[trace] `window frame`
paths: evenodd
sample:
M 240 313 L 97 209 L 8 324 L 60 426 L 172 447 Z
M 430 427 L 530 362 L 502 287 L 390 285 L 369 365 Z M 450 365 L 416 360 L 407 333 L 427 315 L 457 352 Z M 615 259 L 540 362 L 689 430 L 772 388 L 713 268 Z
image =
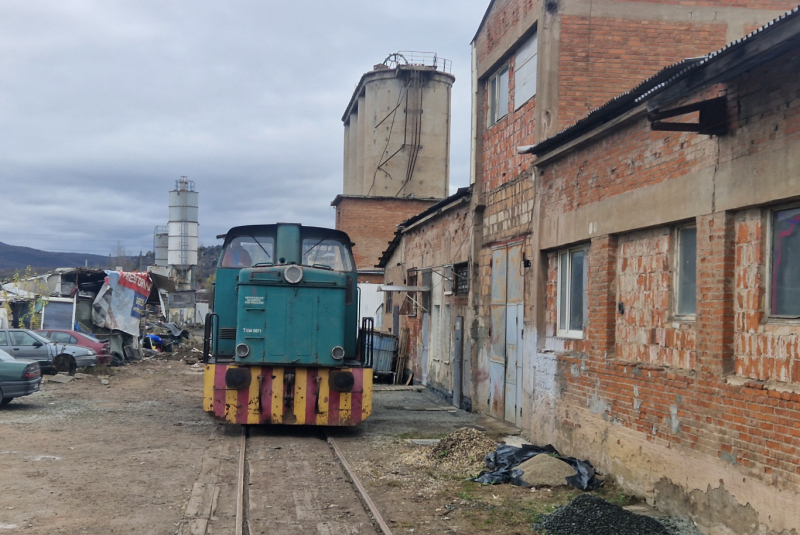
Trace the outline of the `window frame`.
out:
M 443 284 L 444 288 L 443 295 L 452 295 L 454 291 L 454 270 L 452 264 L 443 267 Z
M 796 323 L 800 322 L 800 314 L 796 315 L 789 315 L 773 314 L 773 301 L 774 267 L 773 263 L 774 259 L 773 246 L 775 213 L 783 211 L 800 209 L 800 203 L 792 203 L 772 207 L 766 210 L 766 224 L 767 228 L 766 237 L 766 253 L 765 257 L 766 261 L 765 268 L 766 273 L 765 294 L 765 317 L 767 321 Z
M 698 265 L 697 260 L 697 226 L 695 222 L 675 227 L 673 235 L 674 237 L 673 257 L 672 296 L 671 310 L 673 318 L 679 321 L 696 321 L 697 313 L 697 269 Z M 695 236 L 695 313 L 680 313 L 680 284 L 681 262 L 681 231 L 690 228 L 694 228 L 696 233 Z
M 417 317 L 418 299 L 417 291 L 406 291 L 404 297 L 404 304 L 409 307 L 407 310 L 406 316 L 411 317 Z M 407 270 L 407 286 L 418 286 L 419 271 L 415 268 Z
M 538 80 L 538 28 L 527 37 L 523 43 L 517 48 L 514 54 L 515 59 L 514 66 L 514 80 L 515 84 L 514 106 L 514 110 L 517 111 L 528 102 L 536 97 Z M 516 97 L 520 96 L 520 89 L 523 84 L 519 83 L 524 81 L 524 79 L 518 80 L 518 74 L 526 72 L 524 68 L 529 62 L 533 62 L 533 93 L 526 98 L 522 99 Z M 522 61 L 521 53 L 526 47 L 530 47 L 534 52 Z
M 503 119 L 508 116 L 510 104 L 510 66 L 506 63 L 494 72 L 488 79 L 486 84 L 487 90 L 487 126 L 491 127 L 499 122 Z M 500 92 L 498 90 L 504 73 L 506 76 L 506 103 L 505 110 L 500 110 L 499 99 Z
M 585 332 L 588 322 L 588 274 L 589 244 L 582 244 L 577 246 L 556 250 L 557 260 L 556 293 L 556 337 L 577 340 L 583 340 L 585 336 Z M 570 276 L 572 272 L 572 254 L 581 250 L 584 254 L 584 261 L 582 278 L 583 290 L 583 305 L 582 303 L 583 327 L 581 330 L 571 329 L 568 323 L 567 329 L 561 329 L 561 316 L 562 312 L 561 299 L 562 274 L 564 269 L 562 265 L 562 257 L 565 253 L 568 259 Z M 565 301 L 567 305 L 567 319 L 569 322 L 570 304 L 570 285 L 567 285 L 568 292 Z

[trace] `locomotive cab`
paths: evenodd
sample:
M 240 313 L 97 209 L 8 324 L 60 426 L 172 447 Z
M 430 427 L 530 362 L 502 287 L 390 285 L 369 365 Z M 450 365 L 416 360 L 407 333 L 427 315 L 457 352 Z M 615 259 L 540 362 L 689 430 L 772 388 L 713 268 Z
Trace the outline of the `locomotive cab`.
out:
M 357 274 L 348 236 L 341 231 L 290 224 L 235 227 L 227 233 L 216 273 L 213 313 L 207 319 L 204 355 L 206 374 L 213 373 L 214 378 L 206 381 L 206 410 L 229 421 L 241 421 L 241 411 L 253 413 L 255 409 L 238 403 L 233 409 L 217 390 L 247 392 L 246 405 L 257 399 L 258 418 L 250 415 L 247 423 L 320 423 L 345 425 L 361 421 L 370 412 L 363 402 L 365 387 L 371 392 L 371 364 L 357 341 L 368 339 L 358 334 Z M 338 392 L 347 395 L 360 397 L 360 414 L 334 406 L 335 411 L 325 410 Z M 281 407 L 274 400 L 277 380 L 282 381 Z M 271 411 L 264 410 L 264 396 L 270 396 Z M 313 415 L 309 408 L 309 396 L 313 394 Z M 302 390 L 295 392 L 298 381 L 304 383 Z M 268 382 L 270 393 L 263 390 Z

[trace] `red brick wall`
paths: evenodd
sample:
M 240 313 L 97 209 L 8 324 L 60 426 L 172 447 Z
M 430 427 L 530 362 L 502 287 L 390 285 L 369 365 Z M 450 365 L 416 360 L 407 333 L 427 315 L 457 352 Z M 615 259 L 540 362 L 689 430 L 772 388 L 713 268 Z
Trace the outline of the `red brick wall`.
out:
M 696 333 L 693 322 L 677 322 L 671 316 L 673 276 L 670 251 L 674 246 L 673 234 L 669 228 L 630 233 L 619 239 L 619 259 L 616 267 L 618 280 L 618 301 L 624 304 L 624 314 L 620 314 L 616 320 L 617 357 L 629 361 L 635 361 L 691 370 L 696 366 Z
M 761 210 L 749 210 L 736 214 L 735 222 L 736 228 L 735 251 L 736 258 L 734 311 L 735 315 L 735 367 L 737 375 L 763 381 L 770 380 L 800 383 L 800 330 L 790 322 L 766 322 L 766 277 L 770 270 L 767 264 L 766 253 L 769 244 L 765 243 L 764 215 Z
M 409 199 L 365 198 L 346 198 L 341 199 L 336 207 L 336 229 L 346 232 L 355 244 L 353 251 L 356 264 L 359 269 L 374 269 L 383 251 L 387 249 L 389 243 L 392 239 L 399 223 L 421 212 L 436 202 Z
M 637 432 L 642 440 L 673 451 L 698 454 L 718 468 L 724 460 L 726 484 L 732 479 L 794 495 L 800 494 L 800 322 L 768 319 L 765 295 L 769 270 L 767 232 L 769 207 L 796 199 L 800 191 L 796 188 L 758 208 L 750 208 L 757 192 L 736 183 L 736 168 L 756 165 L 759 176 L 786 175 L 790 183 L 796 175 L 796 162 L 788 153 L 800 137 L 800 53 L 785 55 L 727 87 L 734 131 L 718 138 L 689 134 L 650 132 L 646 118 L 601 135 L 596 140 L 541 166 L 541 213 L 550 215 L 595 203 L 613 201 L 615 195 L 709 168 L 717 170 L 716 184 L 729 200 L 740 194 L 741 204 L 725 211 L 697 214 L 697 312 L 695 321 L 676 322 L 671 312 L 673 232 L 681 220 L 657 227 L 591 238 L 589 245 L 589 320 L 582 342 L 556 338 L 557 261 L 555 251 L 544 251 L 548 264 L 545 302 L 547 348 L 557 352 L 559 389 L 557 426 L 568 446 L 608 460 L 613 444 L 587 445 L 580 427 L 595 418 Z M 614 299 L 625 303 L 625 313 L 611 316 Z M 647 210 L 649 206 L 620 205 L 618 210 Z M 762 522 L 768 523 L 769 509 L 758 512 Z M 746 494 L 739 495 L 741 507 L 748 502 Z
M 727 24 L 704 24 L 591 17 L 561 16 L 561 46 L 559 62 L 559 101 L 558 126 L 564 127 L 585 116 L 588 112 L 620 94 L 631 89 L 666 66 L 687 58 L 699 56 L 720 48 L 726 44 Z
M 533 0 L 496 0 L 476 39 L 477 58 L 478 62 L 482 62 L 501 45 L 504 37 L 522 18 L 525 14 L 531 11 L 537 3 Z
M 541 190 L 547 201 L 542 203 L 543 217 L 573 210 L 577 207 L 610 198 L 616 195 L 690 173 L 702 168 L 713 167 L 717 154 L 715 142 L 707 136 L 688 135 L 679 133 L 652 132 L 647 121 L 629 123 L 614 135 L 607 137 L 579 152 L 572 152 L 552 165 L 541 169 Z
M 509 59 L 509 106 L 508 115 L 493 125 L 487 126 L 484 132 L 483 180 L 483 190 L 489 191 L 515 178 L 530 166 L 530 156 L 518 154 L 517 147 L 534 144 L 534 127 L 535 97 L 531 98 L 520 109 L 515 110 L 514 58 Z M 484 100 L 484 116 L 488 116 L 488 90 Z

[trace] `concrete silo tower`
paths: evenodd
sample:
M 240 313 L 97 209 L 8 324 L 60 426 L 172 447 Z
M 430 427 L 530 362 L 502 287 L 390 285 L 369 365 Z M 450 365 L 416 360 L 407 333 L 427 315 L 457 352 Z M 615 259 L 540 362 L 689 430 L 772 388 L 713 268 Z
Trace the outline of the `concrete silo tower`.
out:
M 183 175 L 175 184 L 175 189 L 170 191 L 169 204 L 168 243 L 168 264 L 172 266 L 177 290 L 191 290 L 193 285 L 193 274 L 198 261 L 198 193 L 193 182 Z
M 169 230 L 167 226 L 156 226 L 154 232 L 154 265 L 163 267 L 169 265 L 168 259 L 169 241 Z
M 336 228 L 347 232 L 355 244 L 354 251 L 360 282 L 382 282 L 382 270 L 375 268 L 382 252 L 393 237 L 397 224 L 449 196 L 449 169 L 451 90 L 455 78 L 450 72 L 450 62 L 433 53 L 413 52 L 399 52 L 390 56 L 361 77 L 342 118 L 344 126 L 343 194 L 337 196 L 331 204 L 336 207 Z

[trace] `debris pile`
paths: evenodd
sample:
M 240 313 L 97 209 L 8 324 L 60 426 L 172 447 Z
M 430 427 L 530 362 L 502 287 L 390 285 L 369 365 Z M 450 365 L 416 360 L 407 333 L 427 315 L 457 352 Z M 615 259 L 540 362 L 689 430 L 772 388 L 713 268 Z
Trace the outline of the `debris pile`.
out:
M 473 481 L 485 484 L 498 484 L 509 483 L 520 486 L 527 487 L 532 486 L 522 479 L 523 472 L 518 466 L 525 461 L 543 454 L 554 456 L 574 469 L 574 474 L 564 478 L 567 484 L 581 490 L 593 490 L 603 485 L 604 481 L 596 478 L 594 468 L 589 461 L 563 456 L 551 445 L 541 447 L 528 444 L 517 447 L 505 444 L 499 444 L 494 452 L 489 453 L 485 459 L 487 470 L 482 471 Z
M 407 464 L 435 468 L 455 474 L 464 476 L 477 473 L 484 466 L 484 459 L 487 454 L 495 450 L 497 443 L 478 430 L 465 427 L 456 430 L 442 439 L 435 446 L 416 449 L 411 453 L 403 456 L 402 460 Z
M 554 535 L 670 535 L 670 532 L 655 518 L 635 514 L 594 495 L 583 494 L 574 499 L 570 503 L 543 517 L 533 528 L 539 531 Z

